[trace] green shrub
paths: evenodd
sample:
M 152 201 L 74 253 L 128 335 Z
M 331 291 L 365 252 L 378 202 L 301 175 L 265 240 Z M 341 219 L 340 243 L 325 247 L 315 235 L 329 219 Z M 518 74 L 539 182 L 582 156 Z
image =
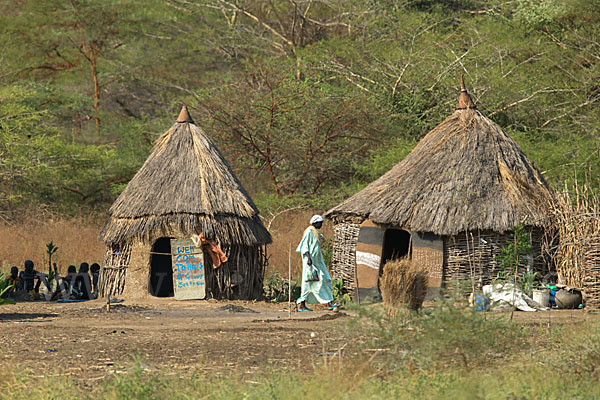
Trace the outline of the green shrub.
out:
M 341 278 L 332 279 L 332 290 L 334 298 L 336 303 L 340 305 L 345 305 L 349 304 L 353 301 L 350 296 L 344 288 L 343 284 L 343 280 Z
M 8 283 L 7 276 L 7 274 L 1 271 L 0 272 L 0 305 L 9 304 L 15 304 L 15 302 L 14 301 L 10 299 L 2 298 L 3 295 L 13 288 L 13 285 Z
M 274 303 L 287 302 L 289 298 L 288 293 L 288 289 L 291 285 L 291 299 L 294 300 L 301 296 L 301 287 L 299 282 L 293 279 L 288 286 L 288 280 L 280 277 L 278 270 L 275 270 L 272 275 L 265 278 L 264 289 L 266 299 Z
M 370 339 L 366 344 L 385 351 L 385 356 L 380 359 L 388 368 L 403 370 L 407 368 L 425 370 L 438 370 L 457 365 L 469 368 L 481 365 L 487 365 L 504 354 L 515 350 L 522 340 L 527 330 L 502 319 L 491 317 L 470 307 L 455 306 L 451 302 L 444 300 L 436 307 L 431 309 L 425 309 L 420 313 L 411 312 L 405 313 L 388 313 L 386 308 L 358 308 L 359 317 L 354 323 L 353 335 L 358 331 Z

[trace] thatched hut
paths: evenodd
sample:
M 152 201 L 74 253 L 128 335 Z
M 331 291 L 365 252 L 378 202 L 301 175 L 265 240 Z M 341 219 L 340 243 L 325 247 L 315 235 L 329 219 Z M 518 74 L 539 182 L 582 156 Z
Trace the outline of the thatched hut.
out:
M 101 295 L 123 295 L 129 298 L 138 298 L 151 295 L 162 297 L 173 296 L 173 285 L 170 238 L 187 238 L 200 233 L 217 242 L 229 260 L 214 270 L 211 266 L 211 257 L 205 254 L 204 259 L 207 296 L 217 298 L 235 298 L 250 299 L 260 297 L 263 289 L 264 268 L 267 261 L 265 245 L 271 242 L 271 236 L 260 220 L 258 210 L 220 152 L 202 130 L 195 125 L 184 105 L 175 124 L 157 140 L 151 154 L 109 210 L 110 217 L 100 235 L 108 247 L 101 274 Z
M 551 197 L 550 187 L 515 142 L 495 123 L 479 112 L 462 83 L 462 88 L 457 109 L 454 113 L 425 136 L 408 156 L 389 171 L 362 190 L 327 212 L 326 217 L 333 220 L 335 233 L 332 272 L 334 277 L 344 279 L 346 289 L 358 289 L 362 296 L 374 295 L 377 291 L 378 279 L 387 260 L 407 256 L 419 261 L 428 268 L 430 286 L 440 288 L 464 281 L 483 285 L 496 276 L 498 263 L 495 258 L 508 240 L 512 240 L 511 228 L 522 223 L 529 231 L 534 250 L 530 264 L 543 274 L 545 266 L 540 255 L 541 230 L 548 217 L 547 202 Z

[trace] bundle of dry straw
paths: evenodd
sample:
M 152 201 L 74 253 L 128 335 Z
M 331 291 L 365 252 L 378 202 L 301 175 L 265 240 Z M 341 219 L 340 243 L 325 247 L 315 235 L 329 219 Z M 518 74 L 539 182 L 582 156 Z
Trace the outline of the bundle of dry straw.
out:
M 382 276 L 380 282 L 380 288 L 384 303 L 390 306 L 398 306 L 403 305 L 412 310 L 419 310 L 422 306 L 425 297 L 427 292 L 428 279 L 428 275 L 426 271 L 421 265 L 406 258 L 402 258 L 389 261 L 385 264 Z

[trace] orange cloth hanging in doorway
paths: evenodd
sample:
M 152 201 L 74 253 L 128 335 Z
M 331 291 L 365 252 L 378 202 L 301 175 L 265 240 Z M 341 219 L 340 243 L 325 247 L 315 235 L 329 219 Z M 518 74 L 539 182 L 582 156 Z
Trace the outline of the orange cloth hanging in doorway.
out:
M 229 259 L 222 250 L 216 241 L 212 239 L 206 238 L 202 232 L 198 235 L 193 235 L 192 238 L 193 241 L 196 246 L 200 245 L 209 252 L 212 262 L 213 268 L 217 268 L 221 266 L 225 262 Z

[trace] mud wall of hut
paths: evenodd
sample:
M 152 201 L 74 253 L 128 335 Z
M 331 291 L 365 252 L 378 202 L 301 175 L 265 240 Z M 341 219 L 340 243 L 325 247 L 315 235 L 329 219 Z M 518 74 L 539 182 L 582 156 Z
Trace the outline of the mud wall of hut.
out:
M 511 231 L 503 234 L 489 231 L 484 232 L 464 233 L 454 236 L 443 236 L 443 287 L 451 290 L 470 291 L 472 279 L 477 288 L 489 283 L 498 275 L 500 263 L 497 259 L 502 249 L 508 242 L 514 240 Z M 355 256 L 360 224 L 352 223 L 339 223 L 334 226 L 334 240 L 332 257 L 331 274 L 333 279 L 342 278 L 346 291 L 353 293 L 355 282 L 354 278 L 356 261 Z M 542 253 L 543 231 L 533 228 L 530 232 L 530 242 L 532 246 L 532 254 L 528 262 L 541 279 L 550 272 L 546 256 Z
M 266 246 L 248 246 L 230 245 L 222 248 L 229 260 L 217 268 L 213 268 L 210 254 L 204 251 L 206 290 L 206 298 L 227 299 L 258 299 L 262 297 L 265 270 L 268 264 L 268 258 Z M 99 294 L 102 298 L 108 295 L 112 297 L 121 295 L 129 299 L 139 299 L 150 296 L 149 286 L 152 245 L 137 241 L 131 244 L 108 247 L 106 253 L 100 276 L 100 289 Z
M 127 268 L 123 295 L 129 299 L 138 299 L 150 296 L 149 289 L 149 277 L 150 269 L 151 245 L 140 242 L 136 242 L 131 245 L 130 263 Z

